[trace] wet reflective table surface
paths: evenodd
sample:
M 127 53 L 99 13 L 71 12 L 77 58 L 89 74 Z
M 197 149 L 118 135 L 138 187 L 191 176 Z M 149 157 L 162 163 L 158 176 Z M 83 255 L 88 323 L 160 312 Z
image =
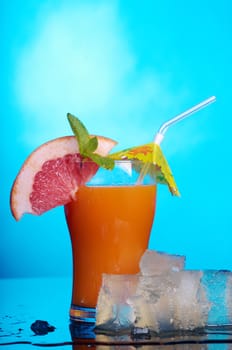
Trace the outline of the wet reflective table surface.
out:
M 41 349 L 41 347 L 52 347 L 56 349 L 101 349 L 129 349 L 131 350 L 139 348 L 144 349 L 169 350 L 173 349 L 178 350 L 210 350 L 217 349 L 221 350 L 232 349 L 232 332 L 230 328 L 215 332 L 215 329 L 208 330 L 204 333 L 179 335 L 168 334 L 156 337 L 145 335 L 138 337 L 131 334 L 113 336 L 100 334 L 95 334 L 92 327 L 81 327 L 74 324 L 70 324 L 68 312 L 70 304 L 72 283 L 71 278 L 30 278 L 28 279 L 0 279 L 0 346 L 4 349 Z M 44 334 L 36 334 L 36 320 L 44 321 L 43 326 Z

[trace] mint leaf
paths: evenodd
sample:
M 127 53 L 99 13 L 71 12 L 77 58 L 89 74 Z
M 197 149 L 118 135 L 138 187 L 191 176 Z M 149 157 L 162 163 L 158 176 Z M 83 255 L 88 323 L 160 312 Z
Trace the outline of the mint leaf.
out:
M 96 150 L 98 146 L 98 140 L 96 136 L 92 137 L 89 135 L 88 131 L 84 125 L 78 118 L 73 115 L 69 113 L 68 112 L 67 117 L 69 122 L 72 130 L 77 139 L 79 146 L 79 150 L 81 155 L 86 158 L 90 158 L 92 160 L 100 166 L 107 169 L 113 169 L 114 167 L 114 160 L 108 157 L 104 157 L 98 154 L 94 153 Z
M 115 164 L 114 160 L 108 157 L 104 157 L 99 155 L 95 153 L 92 153 L 89 157 L 100 166 L 106 169 L 112 170 L 113 169 Z
M 89 139 L 87 144 L 85 145 L 87 152 L 93 152 L 97 149 L 98 143 L 97 137 L 96 136 Z
M 85 151 L 85 150 L 90 138 L 89 135 L 88 131 L 82 122 L 76 117 L 69 113 L 68 112 L 67 117 L 73 132 L 77 139 L 79 146 L 80 152 L 82 155 Z

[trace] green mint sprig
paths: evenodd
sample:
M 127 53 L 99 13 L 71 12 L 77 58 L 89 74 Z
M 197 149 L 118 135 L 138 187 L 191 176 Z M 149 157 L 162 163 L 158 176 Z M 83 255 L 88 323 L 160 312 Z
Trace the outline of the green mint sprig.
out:
M 73 115 L 69 113 L 68 112 L 67 117 L 72 130 L 78 141 L 80 154 L 85 158 L 89 158 L 99 165 L 101 167 L 108 169 L 113 169 L 114 167 L 114 160 L 108 157 L 102 156 L 96 153 L 93 153 L 96 151 L 98 144 L 98 140 L 96 136 L 92 137 L 89 135 L 88 131 L 84 125 L 78 118 Z

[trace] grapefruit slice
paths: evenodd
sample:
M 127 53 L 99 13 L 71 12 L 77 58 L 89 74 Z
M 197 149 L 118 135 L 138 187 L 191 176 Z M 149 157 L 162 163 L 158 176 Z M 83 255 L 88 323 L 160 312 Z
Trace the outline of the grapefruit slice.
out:
M 98 168 L 97 164 L 79 161 L 83 159 L 79 152 L 79 146 L 75 136 L 65 136 L 50 141 L 38 147 L 35 151 L 31 153 L 22 166 L 15 180 L 11 190 L 10 203 L 12 214 L 16 220 L 20 219 L 24 213 L 30 213 L 35 215 L 39 215 L 51 209 L 60 205 L 65 205 L 73 199 L 78 188 L 82 184 L 88 181 L 96 172 Z M 100 136 L 98 136 L 98 146 L 95 153 L 104 156 L 117 144 L 114 140 Z

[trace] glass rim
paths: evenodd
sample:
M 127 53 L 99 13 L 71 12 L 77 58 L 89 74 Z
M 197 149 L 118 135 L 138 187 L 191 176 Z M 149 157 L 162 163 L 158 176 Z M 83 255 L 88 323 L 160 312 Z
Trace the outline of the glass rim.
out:
M 83 168 L 86 163 L 86 167 L 91 166 L 96 166 L 96 172 L 94 175 L 87 183 L 88 186 L 96 186 L 105 185 L 109 186 L 113 185 L 117 186 L 128 185 L 146 185 L 157 184 L 156 176 L 153 172 L 146 168 L 146 163 L 140 160 L 134 159 L 125 159 L 121 160 L 114 160 L 114 167 L 110 168 L 99 166 L 94 162 L 92 160 L 88 163 L 83 162 Z M 150 163 L 148 167 L 150 168 Z M 145 168 L 145 171 L 142 170 Z

